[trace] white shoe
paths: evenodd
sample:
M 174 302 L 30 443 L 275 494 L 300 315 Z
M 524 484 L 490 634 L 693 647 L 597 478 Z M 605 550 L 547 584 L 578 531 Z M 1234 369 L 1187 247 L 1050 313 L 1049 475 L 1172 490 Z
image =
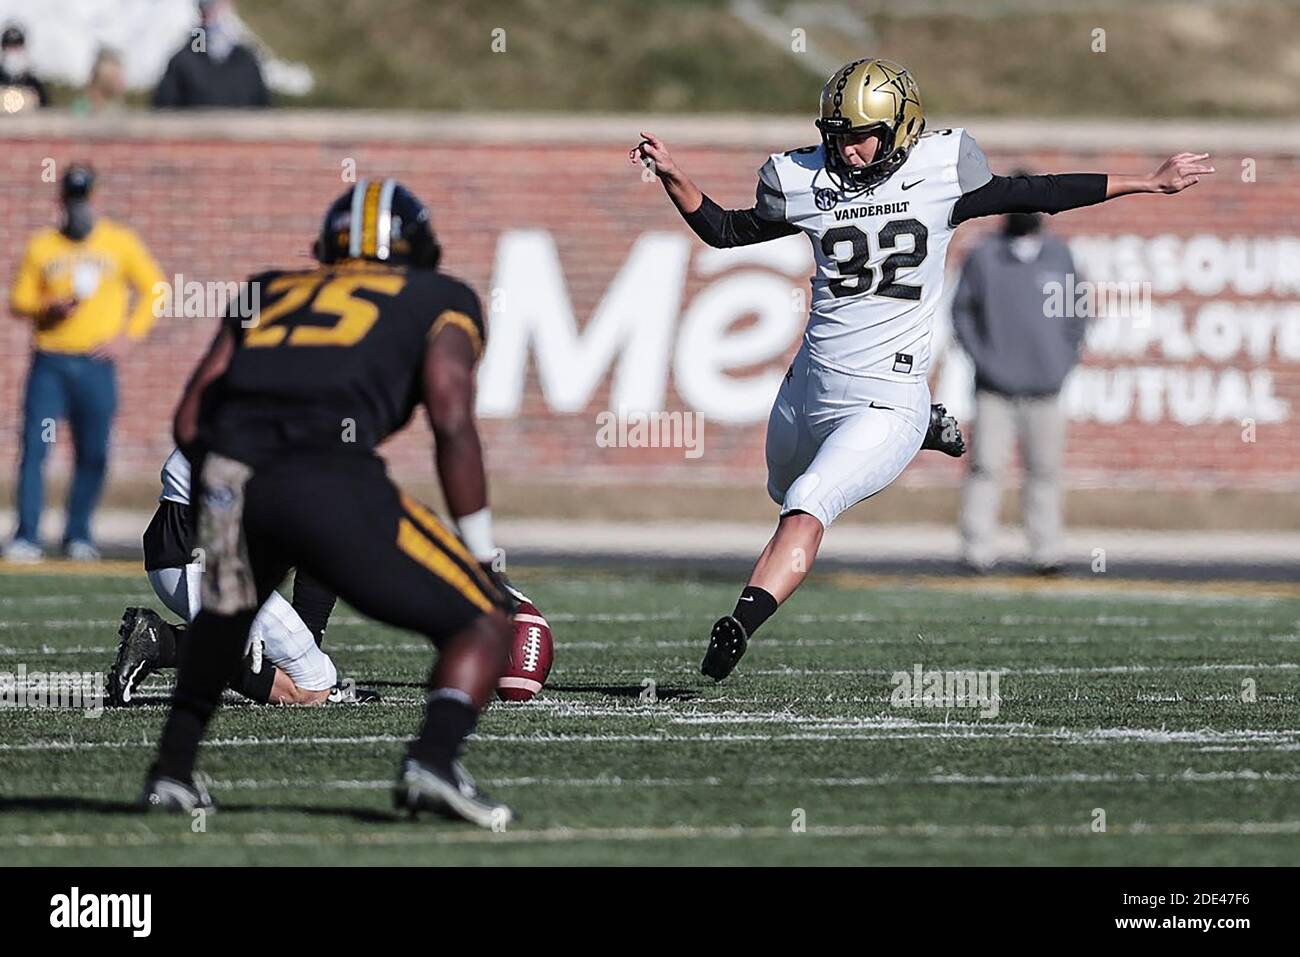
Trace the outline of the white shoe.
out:
M 969 553 L 964 553 L 961 559 L 961 564 L 967 573 L 979 575 L 987 575 L 993 572 L 997 563 L 995 559 L 974 556 Z
M 101 553 L 92 543 L 82 540 L 75 540 L 68 543 L 64 549 L 65 557 L 73 561 L 94 562 L 101 560 Z
M 24 539 L 15 538 L 5 547 L 3 556 L 6 561 L 14 563 L 33 564 L 43 561 L 44 557 L 43 549 L 35 543 Z

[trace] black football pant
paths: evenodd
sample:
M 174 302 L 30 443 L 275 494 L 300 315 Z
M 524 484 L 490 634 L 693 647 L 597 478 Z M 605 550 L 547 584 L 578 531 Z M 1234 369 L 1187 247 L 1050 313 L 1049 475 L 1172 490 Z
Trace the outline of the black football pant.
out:
M 143 536 L 145 571 L 186 566 L 193 561 L 197 532 L 193 506 L 175 501 L 165 500 L 160 502 Z M 331 614 L 336 602 L 336 594 L 304 572 L 296 571 L 291 604 L 320 647 Z M 269 701 L 277 671 L 275 667 L 265 667 L 258 673 L 254 673 L 248 660 L 240 659 L 229 681 L 229 686 L 238 693 L 256 702 L 265 703 Z M 190 636 L 189 626 L 169 624 L 173 645 L 179 653 Z M 163 662 L 163 667 L 175 667 L 178 659 Z
M 379 459 L 358 457 L 281 464 L 253 474 L 242 488 L 242 535 L 256 595 L 240 612 L 220 613 L 222 595 L 209 595 L 208 588 L 221 589 L 221 578 L 210 566 L 227 559 L 216 552 L 224 547 L 218 540 L 204 541 L 206 523 L 201 514 L 199 544 L 209 554 L 209 570 L 205 575 L 204 607 L 193 623 L 191 636 L 182 651 L 172 709 L 164 729 L 156 772 L 182 780 L 190 778 L 199 743 L 228 677 L 237 666 L 256 610 L 292 567 L 307 574 L 366 615 L 384 623 L 425 634 L 437 647 L 485 613 L 507 610 L 506 599 L 457 537 L 427 509 L 400 492 L 389 480 Z M 208 457 L 195 500 L 201 509 L 227 509 L 230 496 L 206 487 Z

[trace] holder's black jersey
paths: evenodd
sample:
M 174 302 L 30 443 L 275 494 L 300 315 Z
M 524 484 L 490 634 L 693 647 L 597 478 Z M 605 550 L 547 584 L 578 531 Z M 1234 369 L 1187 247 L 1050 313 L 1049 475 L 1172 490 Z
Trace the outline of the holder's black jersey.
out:
M 362 261 L 349 261 L 305 271 L 263 273 L 250 279 L 256 316 L 244 320 L 232 314 L 225 321 L 237 345 L 226 372 L 205 391 L 199 425 L 199 444 L 258 468 L 288 452 L 366 454 L 407 423 L 423 396 L 422 371 L 427 341 L 447 323 L 463 328 L 481 352 L 485 331 L 478 297 L 465 283 L 433 270 L 389 267 Z

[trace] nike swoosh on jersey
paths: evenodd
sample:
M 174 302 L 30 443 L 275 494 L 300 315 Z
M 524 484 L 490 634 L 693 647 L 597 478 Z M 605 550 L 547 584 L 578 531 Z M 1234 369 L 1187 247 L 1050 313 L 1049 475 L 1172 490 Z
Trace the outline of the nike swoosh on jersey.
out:
M 904 191 L 908 190 L 926 180 L 923 178 L 910 183 L 906 183 L 901 186 L 902 190 Z

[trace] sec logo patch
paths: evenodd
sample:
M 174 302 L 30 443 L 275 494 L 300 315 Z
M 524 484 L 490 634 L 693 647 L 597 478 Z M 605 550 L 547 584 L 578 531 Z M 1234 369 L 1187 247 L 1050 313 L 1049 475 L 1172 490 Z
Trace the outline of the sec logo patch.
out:
M 814 200 L 818 209 L 822 211 L 828 211 L 834 208 L 838 202 L 838 195 L 834 190 L 827 188 L 819 188 L 814 190 Z

